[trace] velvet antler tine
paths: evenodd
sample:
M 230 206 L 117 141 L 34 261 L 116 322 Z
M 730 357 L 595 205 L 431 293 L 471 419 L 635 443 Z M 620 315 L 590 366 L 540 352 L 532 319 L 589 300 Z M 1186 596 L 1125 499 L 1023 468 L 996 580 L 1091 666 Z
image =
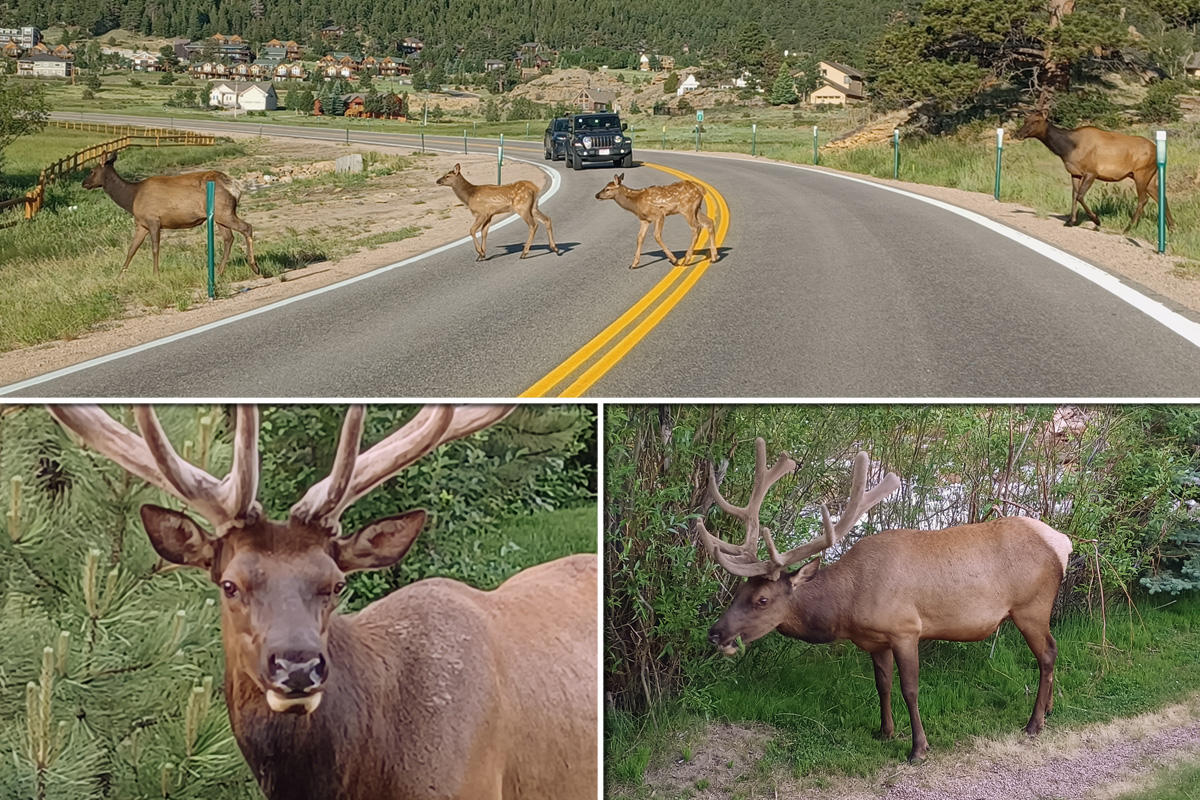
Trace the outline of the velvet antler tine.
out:
M 259 413 L 256 405 L 239 405 L 236 410 L 236 429 L 234 439 L 234 450 L 230 474 L 222 481 L 222 490 L 228 498 L 228 507 L 239 517 L 246 515 L 255 504 L 259 474 L 258 444 L 259 424 Z

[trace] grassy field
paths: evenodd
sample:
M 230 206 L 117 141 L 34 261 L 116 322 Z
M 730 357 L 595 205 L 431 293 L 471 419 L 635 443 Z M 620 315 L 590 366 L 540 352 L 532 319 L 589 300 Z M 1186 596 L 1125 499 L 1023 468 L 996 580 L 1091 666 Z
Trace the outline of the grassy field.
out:
M 898 688 L 892 693 L 897 738 L 884 742 L 874 738 L 880 721 L 870 658 L 847 643 L 810 646 L 774 635 L 751 645 L 740 659 L 725 659 L 713 653 L 715 678 L 708 685 L 687 687 L 685 701 L 654 709 L 653 715 L 610 714 L 606 720 L 608 789 L 614 797 L 648 797 L 643 777 L 648 767 L 672 759 L 687 758 L 709 720 L 766 723 L 773 732 L 766 756 L 759 764 L 738 765 L 751 783 L 781 769 L 795 776 L 867 775 L 907 757 L 911 732 Z M 1200 668 L 1200 597 L 1177 600 L 1142 599 L 1133 614 L 1116 604 L 1108 618 L 1108 648 L 1101 648 L 1100 620 L 1073 613 L 1053 623 L 1059 647 L 1056 677 L 1057 698 L 1049 726 L 1077 726 L 1145 712 L 1175 701 L 1196 690 L 1194 678 Z M 920 709 L 934 757 L 950 751 L 956 741 L 1016 732 L 1028 721 L 1037 678 L 1036 663 L 1014 626 L 1004 625 L 990 657 L 993 639 L 977 643 L 930 642 L 922 644 Z
M 123 278 L 118 275 L 134 231 L 131 218 L 100 191 L 87 192 L 80 185 L 80 176 L 73 176 L 50 188 L 47 207 L 31 221 L 0 230 L 0 274 L 5 281 L 5 292 L 0 295 L 0 352 L 49 340 L 73 337 L 103 322 L 120 317 L 129 309 L 187 308 L 204 296 L 206 245 L 202 229 L 169 233 L 163 237 L 160 275 L 156 278 L 149 269 L 150 247 L 146 242 Z M 406 227 L 373 234 L 330 224 L 297 230 L 282 223 L 256 232 L 256 256 L 264 276 L 278 276 L 294 268 L 420 234 L 419 228 Z M 207 166 L 217 166 L 235 176 L 252 167 L 260 170 L 273 163 L 269 151 L 254 157 L 261 144 L 224 142 L 212 147 L 133 148 L 120 156 L 120 169 L 127 178 Z M 367 157 L 368 172 L 345 175 L 327 174 L 269 187 L 244 200 L 241 207 L 263 209 L 320 201 L 336 190 L 348 197 L 378 176 L 405 170 L 409 162 L 394 156 Z M 253 277 L 239 236 L 224 275 L 218 279 L 218 296 L 227 295 L 230 283 Z M 32 163 L 35 158 L 55 157 L 55 137 L 43 135 L 19 143 L 26 150 L 16 163 Z
M 118 137 L 97 132 L 66 130 L 51 126 L 40 135 L 21 137 L 5 149 L 0 176 L 0 191 L 7 197 L 23 194 L 35 185 L 42 169 L 61 158 L 88 147 Z
M 1146 788 L 1127 794 L 1120 795 L 1116 800 L 1200 800 L 1200 763 L 1190 763 L 1162 769 L 1145 780 Z

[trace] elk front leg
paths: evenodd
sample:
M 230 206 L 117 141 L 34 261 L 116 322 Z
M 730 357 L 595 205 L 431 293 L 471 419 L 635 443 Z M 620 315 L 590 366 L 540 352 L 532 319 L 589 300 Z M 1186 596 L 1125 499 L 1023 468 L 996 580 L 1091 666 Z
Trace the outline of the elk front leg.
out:
M 135 226 L 135 233 L 130 247 L 127 253 L 127 257 L 120 271 L 119 275 L 124 273 L 130 264 L 132 259 L 140 247 L 148 233 L 148 229 L 138 224 Z
M 640 220 L 640 226 L 636 242 L 635 256 L 630 268 L 635 269 L 640 265 L 640 257 L 645 236 L 650 224 L 648 220 Z
M 529 228 L 528 236 L 526 241 L 520 258 L 523 259 L 527 257 L 535 236 L 537 228 L 537 223 L 530 210 L 525 210 L 520 213 L 521 218 L 526 222 Z
M 920 763 L 926 758 L 929 747 L 920 717 L 918 708 L 919 676 L 918 641 L 914 639 L 901 643 L 893 643 L 892 650 L 899 673 L 902 695 L 908 709 L 912 731 L 912 748 L 909 755 L 909 763 Z
M 891 739 L 894 735 L 894 724 L 891 706 L 891 694 L 892 690 L 894 657 L 890 648 L 880 651 L 870 653 L 873 663 L 876 687 L 880 702 L 881 714 L 881 723 L 879 738 L 884 739 Z
M 161 226 L 157 221 L 153 220 L 148 225 L 153 257 L 153 272 L 156 277 L 159 273 L 159 255 L 161 231 Z
M 1077 201 L 1079 205 L 1085 212 L 1094 224 L 1098 231 L 1100 227 L 1100 220 L 1097 214 L 1085 204 L 1084 197 L 1096 179 L 1094 175 L 1087 175 L 1082 178 L 1079 185 L 1077 197 Z M 1074 217 L 1074 207 L 1073 209 L 1073 219 Z
M 666 246 L 661 235 L 665 221 L 665 217 L 659 217 L 654 224 L 654 235 L 657 242 L 663 250 L 669 262 L 673 265 L 678 265 L 679 262 L 673 251 Z
M 219 275 L 223 275 L 233 244 L 233 232 L 227 227 L 219 224 L 218 228 L 220 232 L 224 245 L 223 253 L 217 273 Z
M 700 223 L 708 233 L 709 237 L 710 259 L 711 263 L 716 263 L 719 257 L 717 248 L 715 230 L 715 224 L 712 219 L 702 212 L 697 212 L 697 218 Z
M 489 228 L 494 218 L 494 215 L 489 215 L 483 222 L 481 229 L 481 233 L 480 252 L 481 260 L 487 260 L 486 253 L 486 241 Z
M 473 245 L 477 253 L 477 261 L 483 261 L 485 257 L 484 254 L 484 249 L 479 242 L 477 235 L 491 217 L 480 216 L 476 216 L 470 230 L 470 234 Z
M 1047 616 L 1035 615 L 1031 620 L 1014 614 L 1012 618 L 1035 656 L 1039 666 L 1039 685 L 1033 713 L 1025 729 L 1028 735 L 1035 736 L 1043 729 L 1046 715 L 1051 713 L 1053 705 L 1053 672 L 1057 654 L 1057 644 L 1049 629 Z
M 552 228 L 551 218 L 535 207 L 532 210 L 533 216 L 544 225 L 547 231 L 550 248 L 555 254 L 561 254 L 555 243 Z

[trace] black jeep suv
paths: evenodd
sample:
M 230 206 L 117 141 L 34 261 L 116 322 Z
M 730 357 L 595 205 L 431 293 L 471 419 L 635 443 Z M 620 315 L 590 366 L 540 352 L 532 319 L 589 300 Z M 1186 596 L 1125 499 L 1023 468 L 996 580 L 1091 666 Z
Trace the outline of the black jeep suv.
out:
M 631 139 L 624 132 L 627 128 L 616 112 L 597 112 L 588 114 L 578 114 L 570 116 L 565 147 L 565 156 L 568 166 L 577 170 L 583 168 L 584 163 L 601 161 L 611 163 L 618 167 L 631 167 L 633 162 Z
M 568 117 L 554 118 L 547 127 L 544 136 L 545 160 L 562 160 L 566 152 L 569 135 L 570 121 Z

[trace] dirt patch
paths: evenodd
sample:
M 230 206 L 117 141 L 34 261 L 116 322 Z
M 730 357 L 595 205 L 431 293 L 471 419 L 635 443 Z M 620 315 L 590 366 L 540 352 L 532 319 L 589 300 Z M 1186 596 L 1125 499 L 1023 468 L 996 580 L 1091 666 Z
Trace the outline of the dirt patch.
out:
M 931 751 L 928 763 L 918 767 L 900 764 L 866 779 L 817 776 L 795 779 L 782 770 L 766 771 L 759 763 L 774 732 L 770 726 L 715 723 L 692 737 L 693 759 L 647 770 L 645 781 L 652 798 L 688 797 L 709 800 L 734 796 L 749 798 L 805 797 L 811 800 L 1101 800 L 1111 800 L 1137 788 L 1145 788 L 1145 779 L 1169 764 L 1200 759 L 1200 698 L 1199 694 L 1188 701 L 1142 715 L 1069 730 L 1045 729 L 1040 737 L 1031 740 L 1018 731 L 997 739 L 981 739 L 963 744 L 949 752 Z
M 821 170 L 850 176 L 883 185 L 892 186 L 948 203 L 997 221 L 1061 249 L 1128 281 L 1139 288 L 1188 310 L 1200 313 L 1200 263 L 1170 253 L 1158 255 L 1155 244 L 1108 229 L 1095 230 L 1091 224 L 1068 228 L 1063 225 L 1064 218 L 1051 216 L 1015 203 L 997 202 L 989 195 L 957 189 L 896 181 L 817 167 Z M 706 154 L 712 157 L 742 158 L 762 161 L 770 160 L 737 154 Z
M 0 387 L 232 316 L 376 269 L 466 236 L 473 217 L 449 190 L 434 181 L 459 162 L 470 181 L 485 184 L 495 179 L 495 157 L 487 154 L 468 155 L 416 154 L 408 147 L 345 145 L 271 137 L 268 155 L 243 157 L 230 164 L 230 172 L 256 175 L 281 173 L 280 165 L 311 163 L 318 152 L 322 161 L 356 151 L 412 156 L 409 167 L 394 174 L 373 178 L 360 187 L 338 189 L 306 184 L 305 179 L 321 175 L 321 171 L 308 175 L 301 169 L 300 180 L 247 195 L 242 204 L 244 215 L 256 228 L 256 241 L 266 241 L 273 231 L 340 228 L 357 238 L 412 227 L 420 228 L 420 235 L 369 247 L 335 261 L 323 261 L 270 278 L 255 279 L 231 285 L 232 297 L 198 303 L 186 311 L 130 309 L 126 317 L 76 339 L 45 343 L 0 354 Z M 549 182 L 544 172 L 533 164 L 507 162 L 504 171 L 506 181 L 530 180 L 543 187 Z M 318 199 L 292 203 L 286 193 L 308 192 L 327 193 Z M 169 247 L 171 238 L 204 235 L 193 231 L 173 231 L 163 237 L 163 247 Z M 137 259 L 130 269 L 149 267 Z M 240 237 L 235 248 L 235 258 L 241 251 Z

